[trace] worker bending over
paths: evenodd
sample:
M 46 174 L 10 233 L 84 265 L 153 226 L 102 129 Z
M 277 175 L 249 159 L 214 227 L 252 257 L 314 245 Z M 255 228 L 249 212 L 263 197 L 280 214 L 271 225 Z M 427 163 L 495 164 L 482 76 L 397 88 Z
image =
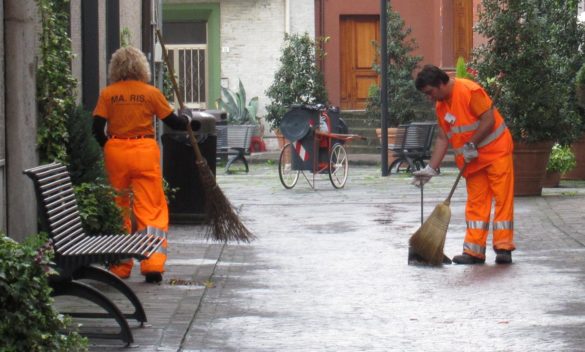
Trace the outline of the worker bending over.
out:
M 487 237 L 490 226 L 492 201 L 495 200 L 494 218 L 491 224 L 493 232 L 493 247 L 496 253 L 495 263 L 508 264 L 512 262 L 511 252 L 515 249 L 513 238 L 513 205 L 514 201 L 513 144 L 511 135 L 497 109 L 492 108 L 492 101 L 484 89 L 478 84 L 470 80 L 457 78 L 450 78 L 444 71 L 433 65 L 426 65 L 418 74 L 415 82 L 416 88 L 436 102 L 436 112 L 439 126 L 438 133 L 430 161 L 425 168 L 414 173 L 413 184 L 420 187 L 438 174 L 438 170 L 450 144 L 454 152 L 457 166 L 461 169 L 467 164 L 463 173 L 467 186 L 467 202 L 465 211 L 467 228 L 463 246 L 463 253 L 454 257 L 453 262 L 460 264 L 481 264 L 485 262 Z

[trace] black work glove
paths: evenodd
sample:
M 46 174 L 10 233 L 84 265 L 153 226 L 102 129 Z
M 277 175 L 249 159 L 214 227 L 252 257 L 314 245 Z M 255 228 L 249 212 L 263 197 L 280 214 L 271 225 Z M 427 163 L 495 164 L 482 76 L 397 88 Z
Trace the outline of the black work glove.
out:
M 201 124 L 198 120 L 194 119 L 192 110 L 188 108 L 183 108 L 178 111 L 179 116 L 183 119 L 185 120 L 185 124 L 190 122 L 191 126 L 191 129 L 194 131 L 200 130 Z

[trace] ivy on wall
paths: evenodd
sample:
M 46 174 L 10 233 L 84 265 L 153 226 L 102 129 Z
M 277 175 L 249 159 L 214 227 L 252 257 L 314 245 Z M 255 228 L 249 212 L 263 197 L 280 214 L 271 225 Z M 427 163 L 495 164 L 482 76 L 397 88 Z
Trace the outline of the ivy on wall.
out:
M 69 137 L 65 123 L 75 109 L 75 88 L 77 83 L 72 74 L 70 65 L 73 58 L 70 39 L 68 33 L 70 0 L 36 0 L 39 10 L 41 20 L 40 61 L 37 70 L 37 98 L 39 117 L 39 126 L 37 134 L 37 140 L 41 161 L 45 162 L 54 160 L 67 161 L 67 146 Z

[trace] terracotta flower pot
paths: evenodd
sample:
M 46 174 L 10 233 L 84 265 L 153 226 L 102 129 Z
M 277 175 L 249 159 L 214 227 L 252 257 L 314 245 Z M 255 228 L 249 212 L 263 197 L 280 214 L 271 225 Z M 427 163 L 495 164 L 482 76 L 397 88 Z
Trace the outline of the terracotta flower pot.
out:
M 388 128 L 388 134 L 387 138 L 388 142 L 388 146 L 396 143 L 396 140 L 397 128 Z M 388 151 L 388 165 L 391 165 L 393 161 L 397 159 L 397 158 L 392 155 L 395 154 L 391 151 Z M 380 146 L 381 144 L 381 137 L 382 133 L 381 132 L 381 128 L 376 128 L 376 134 L 380 141 Z
M 559 186 L 560 182 L 561 176 L 560 172 L 556 171 L 547 171 L 545 175 L 545 177 L 543 181 L 543 188 L 554 188 Z
M 544 142 L 526 143 L 514 141 L 514 175 L 515 181 L 514 185 L 515 189 L 514 194 L 517 196 L 538 196 L 542 194 L 543 181 L 546 173 L 546 169 L 552 148 L 554 143 L 548 141 Z

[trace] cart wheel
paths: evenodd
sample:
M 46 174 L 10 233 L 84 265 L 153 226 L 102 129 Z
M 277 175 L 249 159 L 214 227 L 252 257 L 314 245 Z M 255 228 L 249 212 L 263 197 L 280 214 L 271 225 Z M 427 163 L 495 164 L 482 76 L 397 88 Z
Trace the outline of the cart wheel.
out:
M 348 161 L 347 154 L 344 148 L 341 144 L 335 144 L 331 152 L 330 156 L 329 173 L 329 177 L 332 184 L 335 188 L 343 188 L 346 182 L 348 174 Z
M 284 146 L 280 154 L 279 161 L 279 177 L 282 184 L 286 189 L 290 189 L 295 186 L 298 180 L 300 171 L 292 169 L 292 157 L 295 152 L 293 145 L 290 143 Z

